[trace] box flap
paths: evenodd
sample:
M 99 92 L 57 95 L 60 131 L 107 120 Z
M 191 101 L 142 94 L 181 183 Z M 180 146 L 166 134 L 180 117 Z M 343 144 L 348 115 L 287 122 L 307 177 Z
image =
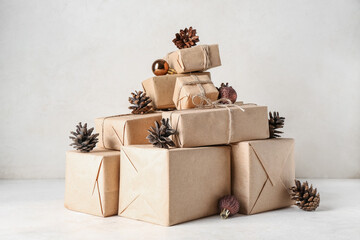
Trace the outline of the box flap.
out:
M 289 155 L 292 150 L 293 141 L 284 141 L 281 139 L 273 139 L 270 141 L 254 141 L 248 142 L 254 151 L 262 165 L 270 180 L 272 185 L 276 185 L 276 184 L 280 179 L 285 163 L 289 160 Z

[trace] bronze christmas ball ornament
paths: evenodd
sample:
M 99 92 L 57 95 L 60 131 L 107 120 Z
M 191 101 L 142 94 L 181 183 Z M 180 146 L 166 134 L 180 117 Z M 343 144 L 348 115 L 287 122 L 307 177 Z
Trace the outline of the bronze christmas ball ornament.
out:
M 233 103 L 235 103 L 237 99 L 237 94 L 235 90 L 230 86 L 229 86 L 227 82 L 226 84 L 222 83 L 220 87 L 221 88 L 217 88 L 219 92 L 219 99 L 224 98 L 228 99 Z
M 240 205 L 238 200 L 237 200 L 235 196 L 231 195 L 226 195 L 228 196 L 225 196 L 219 200 L 219 204 L 218 204 L 220 212 L 220 215 L 222 219 L 225 219 L 237 213 L 238 213 Z
M 169 69 L 169 65 L 166 61 L 162 59 L 159 59 L 155 61 L 154 62 L 152 65 L 152 69 L 153 73 L 157 76 L 165 75 L 167 74 Z

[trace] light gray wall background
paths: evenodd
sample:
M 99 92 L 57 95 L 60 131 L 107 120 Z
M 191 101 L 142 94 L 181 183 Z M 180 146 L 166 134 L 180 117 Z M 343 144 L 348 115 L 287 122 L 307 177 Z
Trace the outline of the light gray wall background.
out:
M 223 66 L 211 70 L 214 83 L 230 82 L 238 92 L 239 100 L 264 104 L 286 116 L 285 136 L 296 138 L 296 167 L 298 177 L 315 178 L 360 178 L 360 93 L 360 0 L 338 0 L 216 1 L 211 0 L 203 1 L 186 0 L 180 1 L 124 1 L 106 0 L 102 1 L 28 0 L 0 0 L 0 117 L 0 178 L 64 178 L 65 151 L 69 148 L 69 133 L 79 121 L 93 123 L 93 118 L 127 112 L 127 97 L 131 91 L 141 88 L 141 81 L 152 76 L 151 65 L 154 60 L 175 49 L 172 41 L 175 32 L 184 27 L 192 25 L 196 28 L 203 44 L 219 43 Z

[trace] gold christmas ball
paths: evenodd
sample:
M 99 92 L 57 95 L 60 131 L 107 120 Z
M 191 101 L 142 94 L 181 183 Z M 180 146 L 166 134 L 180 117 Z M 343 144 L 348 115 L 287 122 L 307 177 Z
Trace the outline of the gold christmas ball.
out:
M 152 69 L 153 73 L 157 76 L 164 75 L 166 75 L 169 69 L 169 65 L 166 61 L 162 59 L 159 59 L 155 61 L 154 62 L 152 65 Z

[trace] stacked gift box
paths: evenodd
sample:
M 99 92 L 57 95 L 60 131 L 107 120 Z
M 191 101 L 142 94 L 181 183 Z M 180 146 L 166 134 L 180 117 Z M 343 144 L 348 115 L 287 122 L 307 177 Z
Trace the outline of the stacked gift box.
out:
M 129 100 L 134 104 L 133 113 L 99 118 L 95 119 L 95 126 L 97 147 L 91 151 L 80 149 L 66 152 L 66 179 L 65 206 L 72 210 L 105 217 L 114 215 L 168 226 L 220 213 L 218 202 L 224 196 L 233 195 L 239 204 L 238 212 L 242 214 L 253 214 L 285 207 L 294 204 L 288 193 L 295 177 L 294 160 L 294 139 L 276 138 L 279 132 L 274 129 L 270 138 L 268 111 L 267 107 L 230 100 L 215 87 L 207 70 L 221 65 L 218 45 L 195 45 L 196 41 L 189 46 L 170 53 L 160 62 L 156 70 L 163 71 L 160 76 L 154 76 L 142 82 L 144 93 L 136 92 Z M 80 139 L 75 136 L 85 130 L 82 125 L 74 135 L 78 146 Z

